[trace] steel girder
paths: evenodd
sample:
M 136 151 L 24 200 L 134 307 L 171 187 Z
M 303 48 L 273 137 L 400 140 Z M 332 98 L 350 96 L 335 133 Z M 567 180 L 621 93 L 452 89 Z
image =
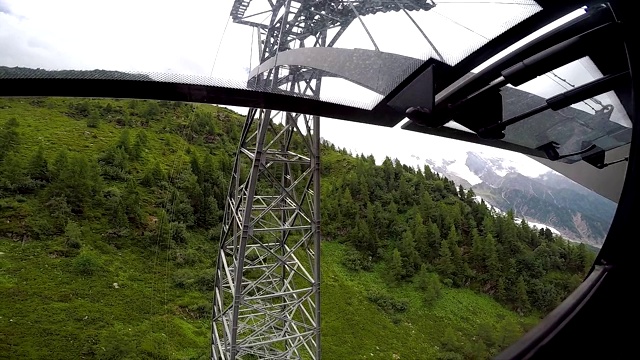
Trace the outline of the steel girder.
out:
M 212 354 L 214 359 L 254 358 L 269 359 L 319 358 L 319 257 L 320 231 L 319 194 L 319 117 L 296 114 L 283 114 L 266 110 L 251 109 L 247 116 L 227 198 L 216 276 L 212 338 Z M 276 122 L 280 115 L 284 115 L 284 123 Z
M 226 203 L 216 273 L 212 328 L 212 359 L 320 359 L 320 257 L 320 173 L 319 162 L 320 150 L 319 117 L 295 113 L 284 113 L 253 108 L 249 110 L 239 144 Z M 273 4 L 269 30 L 259 28 L 265 38 L 261 51 L 261 62 L 278 52 L 280 44 L 294 42 L 278 30 L 298 17 L 288 1 L 277 1 Z M 286 91 L 319 98 L 321 71 L 301 81 L 285 84 Z M 293 67 L 286 69 L 275 68 L 254 80 L 257 87 L 278 89 L 277 80 L 286 73 L 294 75 L 302 69 Z M 326 46 L 326 31 L 315 34 L 315 46 Z
M 215 279 L 212 328 L 212 359 L 320 359 L 320 138 L 319 117 L 296 113 L 285 113 L 253 108 L 248 112 L 237 152 L 226 202 Z M 332 47 L 351 22 L 359 16 L 380 11 L 427 10 L 434 6 L 429 0 L 369 0 L 351 1 L 319 0 L 269 0 L 268 21 L 263 23 L 255 22 L 245 13 L 251 3 L 247 0 L 236 0 L 230 14 L 234 22 L 257 28 L 260 65 L 277 56 L 280 52 L 309 45 L 309 37 L 313 47 Z M 287 92 L 319 99 L 323 71 L 295 65 L 276 66 L 256 74 L 249 81 L 250 86 L 267 91 Z M 329 29 L 337 30 L 329 40 L 327 34 Z

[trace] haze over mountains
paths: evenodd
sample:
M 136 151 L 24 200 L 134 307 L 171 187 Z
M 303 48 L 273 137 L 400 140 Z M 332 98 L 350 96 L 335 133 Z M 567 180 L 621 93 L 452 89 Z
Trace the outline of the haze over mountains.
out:
M 555 229 L 566 238 L 596 246 L 601 246 L 608 231 L 616 209 L 616 204 L 549 169 L 545 171 L 533 161 L 519 163 L 513 160 L 476 151 L 467 151 L 463 153 L 429 154 L 427 159 L 412 155 L 414 160 L 428 165 L 435 171 L 439 172 L 463 187 L 473 189 L 476 194 L 501 211 L 514 210 L 517 217 L 524 218 L 531 222 L 543 224 Z

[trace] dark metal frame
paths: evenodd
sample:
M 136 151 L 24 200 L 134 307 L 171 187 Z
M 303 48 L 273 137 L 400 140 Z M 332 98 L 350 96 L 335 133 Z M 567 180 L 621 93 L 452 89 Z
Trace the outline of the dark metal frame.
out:
M 623 319 L 635 320 L 635 298 L 626 290 L 635 285 L 638 271 L 637 263 L 638 243 L 629 237 L 630 229 L 635 229 L 636 215 L 640 210 L 640 189 L 636 186 L 640 181 L 640 143 L 640 127 L 633 128 L 633 136 L 624 188 L 613 223 L 591 273 L 583 285 L 537 327 L 501 355 L 500 359 L 553 358 L 568 356 L 575 358 L 612 358 L 637 352 L 633 331 L 629 332 Z M 0 79 L 0 96 L 53 96 L 138 98 L 200 102 L 296 111 L 385 126 L 394 126 L 404 115 L 388 107 L 387 103 L 437 60 L 425 63 L 406 79 L 371 111 L 301 97 L 293 98 L 287 95 L 249 90 L 242 90 L 213 86 L 145 81 L 73 79 Z M 453 68 L 441 70 L 436 88 L 442 89 L 481 63 L 529 33 L 579 6 L 598 3 L 594 1 L 568 1 L 538 0 L 544 9 L 493 40 Z M 637 41 L 633 37 L 640 29 L 640 23 L 634 17 L 636 13 L 632 3 L 621 0 L 613 0 L 609 3 L 622 27 L 632 78 L 633 90 L 621 98 L 633 122 L 639 115 L 635 91 L 640 88 L 638 77 L 633 75 L 639 71 L 640 58 Z M 500 142 L 481 140 L 453 130 L 447 132 L 426 130 L 421 132 L 458 138 L 504 148 Z
M 603 246 L 597 257 L 590 274 L 582 285 L 553 312 L 524 337 L 500 355 L 498 359 L 537 359 L 560 358 L 603 359 L 626 358 L 638 351 L 636 332 L 631 330 L 636 320 L 637 297 L 633 296 L 633 289 L 638 277 L 637 257 L 639 244 L 630 235 L 637 226 L 637 215 L 640 211 L 640 191 L 637 185 L 640 181 L 640 126 L 634 126 L 628 166 L 623 189 L 615 216 Z M 637 40 L 633 38 L 640 29 L 632 3 L 621 0 L 609 3 L 622 29 L 621 33 L 625 42 L 632 84 L 630 92 L 623 102 L 634 124 L 640 114 L 637 91 L 640 87 L 640 77 L 635 76 L 640 70 L 640 51 Z

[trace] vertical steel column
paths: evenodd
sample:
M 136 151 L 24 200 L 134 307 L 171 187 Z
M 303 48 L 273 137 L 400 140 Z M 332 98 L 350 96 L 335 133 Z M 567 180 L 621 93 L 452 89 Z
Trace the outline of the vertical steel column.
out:
M 320 117 L 258 109 L 250 109 L 246 118 L 236 156 L 225 207 L 215 279 L 213 307 L 211 359 L 320 359 L 320 241 L 321 237 L 320 202 Z M 313 47 L 333 46 L 346 29 L 358 16 L 405 9 L 410 11 L 427 10 L 434 6 L 429 0 L 362 0 L 346 1 L 288 0 L 266 0 L 261 3 L 270 7 L 270 19 L 257 23 L 254 15 L 246 14 L 252 0 L 235 0 L 231 13 L 234 23 L 256 27 L 258 36 L 259 64 L 278 56 L 279 52 L 305 46 L 305 40 L 313 40 Z M 320 98 L 321 72 L 296 66 L 274 68 L 256 76 L 249 85 L 259 89 L 278 90 Z M 328 30 L 337 30 L 329 40 Z
M 246 119 L 235 161 L 227 199 L 216 273 L 212 328 L 212 359 L 293 359 L 298 358 L 319 359 L 320 324 L 319 319 L 319 254 L 320 244 L 319 161 L 320 149 L 319 118 L 293 113 L 280 113 L 267 110 L 251 109 Z M 276 1 L 273 6 L 274 15 L 266 33 L 261 62 L 277 54 L 285 28 L 290 25 L 288 19 L 299 15 L 289 13 L 290 1 Z M 318 97 L 320 89 L 319 75 L 306 77 L 303 87 L 296 81 L 287 85 L 289 91 Z M 276 68 L 260 79 L 257 85 L 263 88 L 277 88 L 280 70 Z M 315 46 L 325 46 L 326 32 L 321 33 Z M 286 75 L 294 78 L 299 69 L 286 69 Z M 276 17 L 284 6 L 284 15 Z
M 252 109 L 247 118 L 235 164 L 227 200 L 216 274 L 212 331 L 212 357 L 216 359 L 255 358 L 303 358 L 318 359 L 319 320 L 318 316 L 319 262 L 319 201 L 319 134 L 317 130 L 318 119 L 299 114 L 285 114 L 286 123 L 276 124 L 278 114 Z

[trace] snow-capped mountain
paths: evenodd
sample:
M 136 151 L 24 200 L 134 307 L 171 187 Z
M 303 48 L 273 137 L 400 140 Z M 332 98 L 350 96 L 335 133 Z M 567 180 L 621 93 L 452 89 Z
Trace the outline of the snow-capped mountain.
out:
M 412 156 L 413 163 L 428 164 L 432 169 L 466 188 L 472 188 L 476 194 L 493 206 L 503 211 L 513 209 L 518 217 L 524 217 L 528 221 L 556 229 L 566 238 L 587 243 L 599 247 L 604 240 L 615 212 L 616 204 L 549 169 L 536 161 L 522 155 L 509 158 L 479 151 L 457 151 L 438 156 L 430 155 L 428 159 L 421 159 L 417 156 Z

